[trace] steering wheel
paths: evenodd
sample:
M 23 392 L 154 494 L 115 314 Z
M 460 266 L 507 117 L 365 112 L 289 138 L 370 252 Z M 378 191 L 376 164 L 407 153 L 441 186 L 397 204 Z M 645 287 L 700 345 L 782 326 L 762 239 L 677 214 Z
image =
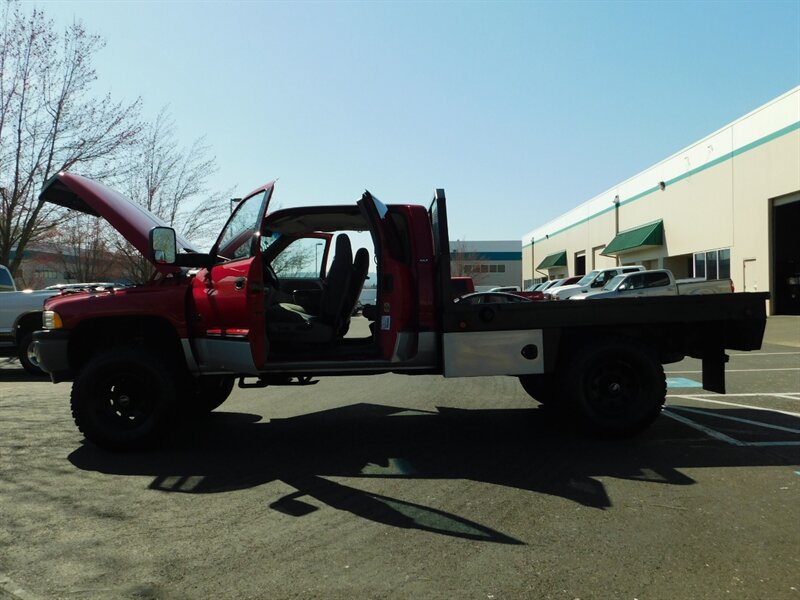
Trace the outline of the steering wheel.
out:
M 271 264 L 265 262 L 263 265 L 263 273 L 264 283 L 275 289 L 280 289 L 280 282 L 278 277 Z

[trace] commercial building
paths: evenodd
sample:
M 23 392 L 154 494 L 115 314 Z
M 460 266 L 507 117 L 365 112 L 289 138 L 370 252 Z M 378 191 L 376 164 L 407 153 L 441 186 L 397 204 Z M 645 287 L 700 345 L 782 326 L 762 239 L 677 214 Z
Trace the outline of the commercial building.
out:
M 522 255 L 520 242 L 515 240 L 509 241 L 450 241 L 451 263 L 451 276 L 472 276 L 477 291 L 499 286 L 519 286 L 522 278 Z
M 669 268 L 678 277 L 731 278 L 737 291 L 770 292 L 769 314 L 800 314 L 800 117 L 800 87 L 797 87 L 553 220 L 528 232 L 522 239 L 523 283 L 575 274 L 618 264 L 641 264 L 649 268 Z

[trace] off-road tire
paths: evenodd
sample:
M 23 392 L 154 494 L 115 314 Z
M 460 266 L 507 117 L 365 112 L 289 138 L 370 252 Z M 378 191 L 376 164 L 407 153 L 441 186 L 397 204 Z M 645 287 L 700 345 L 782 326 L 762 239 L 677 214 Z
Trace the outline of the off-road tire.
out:
M 645 345 L 635 340 L 623 338 L 614 338 L 590 343 L 577 350 L 561 374 L 561 385 L 564 392 L 565 409 L 571 421 L 584 431 L 596 436 L 617 438 L 634 436 L 649 426 L 659 415 L 665 402 L 666 390 L 666 381 L 662 365 L 658 361 L 654 352 Z
M 101 447 L 112 450 L 120 450 L 138 448 L 148 445 L 161 436 L 174 421 L 176 405 L 176 394 L 173 374 L 163 366 L 163 362 L 143 349 L 129 348 L 117 348 L 96 356 L 80 372 L 73 385 L 71 395 L 71 408 L 74 421 L 87 440 Z

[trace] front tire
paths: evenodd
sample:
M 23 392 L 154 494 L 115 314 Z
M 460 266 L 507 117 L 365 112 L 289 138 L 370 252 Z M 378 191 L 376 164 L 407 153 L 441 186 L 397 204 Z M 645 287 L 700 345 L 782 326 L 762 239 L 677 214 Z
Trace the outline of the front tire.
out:
M 175 413 L 176 393 L 172 375 L 157 359 L 143 349 L 116 349 L 94 358 L 83 368 L 73 384 L 71 396 L 71 406 L 73 418 L 78 428 L 89 441 L 101 447 L 112 450 L 130 449 L 143 446 L 158 438 L 173 421 Z
M 666 390 L 666 381 L 663 368 L 649 348 L 634 340 L 619 338 L 588 344 L 577 351 L 562 374 L 562 384 L 565 392 L 566 408 L 571 418 L 583 431 L 603 437 L 628 437 L 638 434 L 652 423 L 659 415 L 665 402 Z

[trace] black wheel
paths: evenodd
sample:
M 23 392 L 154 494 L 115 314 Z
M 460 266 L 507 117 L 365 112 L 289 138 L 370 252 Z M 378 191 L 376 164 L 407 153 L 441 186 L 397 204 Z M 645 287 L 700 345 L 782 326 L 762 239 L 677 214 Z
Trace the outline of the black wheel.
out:
M 22 335 L 18 348 L 18 358 L 23 368 L 30 374 L 38 376 L 42 376 L 46 374 L 39 366 L 37 357 L 33 351 L 34 344 L 33 337 L 33 332 L 27 332 Z
M 555 377 L 551 375 L 523 375 L 518 377 L 524 390 L 534 399 L 542 404 L 550 404 L 557 400 L 559 393 L 557 382 Z
M 641 432 L 658 417 L 665 401 L 666 391 L 666 380 L 662 366 L 648 348 L 634 340 L 612 339 L 606 341 L 589 344 L 578 350 L 562 374 L 564 397 L 569 415 L 581 428 L 590 433 L 605 437 L 628 437 Z
M 173 422 L 176 402 L 173 376 L 158 359 L 142 349 L 115 349 L 94 358 L 84 367 L 74 382 L 71 395 L 71 406 L 73 418 L 79 429 L 88 440 L 104 448 L 118 450 L 143 446 L 157 438 Z
M 200 415 L 209 413 L 224 403 L 231 393 L 235 383 L 235 376 L 204 376 L 192 379 L 186 382 L 181 392 L 181 410 L 190 415 Z

